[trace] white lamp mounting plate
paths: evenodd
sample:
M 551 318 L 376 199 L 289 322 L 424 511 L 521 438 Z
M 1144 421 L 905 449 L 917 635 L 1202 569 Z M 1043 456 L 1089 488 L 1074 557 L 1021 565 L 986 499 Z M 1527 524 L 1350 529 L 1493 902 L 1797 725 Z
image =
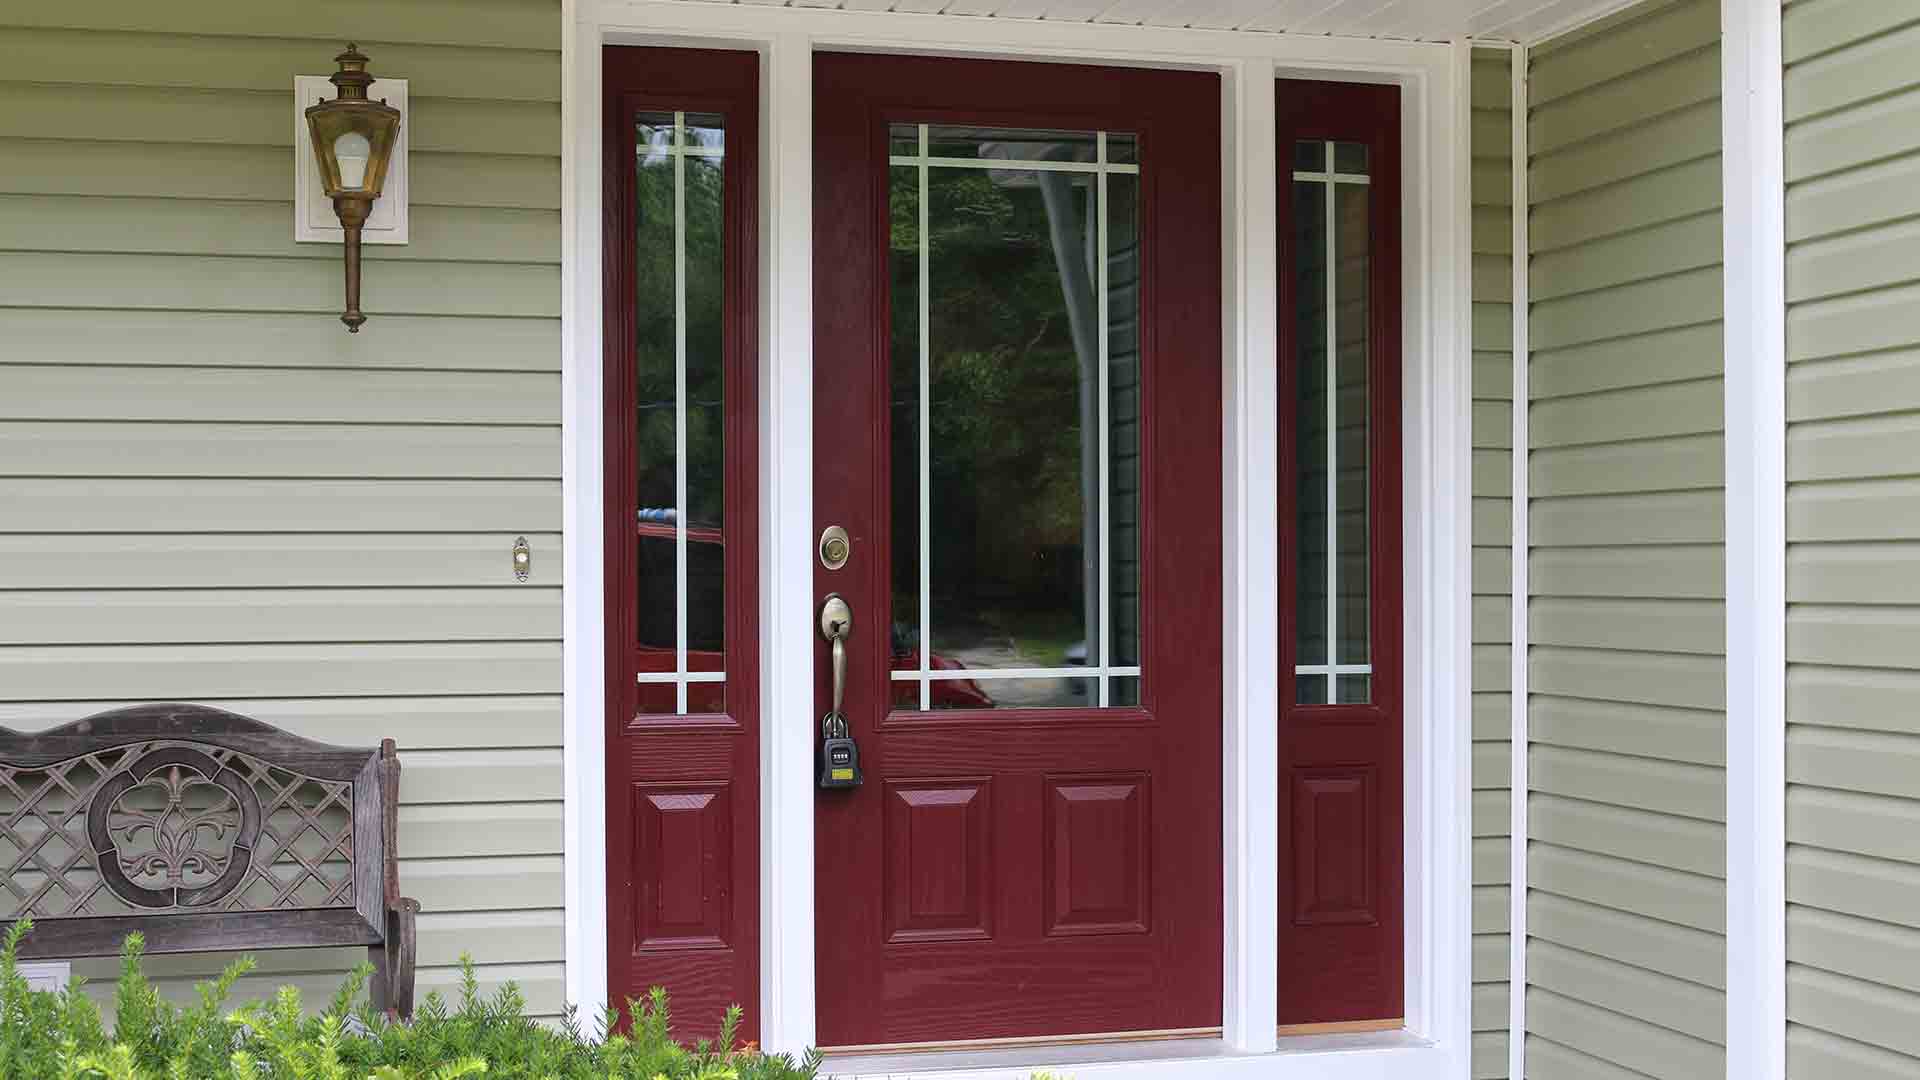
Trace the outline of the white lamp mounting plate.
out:
M 324 189 L 305 116 L 305 109 L 321 100 L 334 98 L 337 92 L 325 75 L 298 75 L 294 81 L 294 114 L 295 238 L 297 242 L 344 243 L 344 234 Z M 375 79 L 367 94 L 374 100 L 384 100 L 402 113 L 401 124 L 381 196 L 374 204 L 369 218 L 361 233 L 364 244 L 404 244 L 408 242 L 409 132 L 411 123 L 407 79 Z

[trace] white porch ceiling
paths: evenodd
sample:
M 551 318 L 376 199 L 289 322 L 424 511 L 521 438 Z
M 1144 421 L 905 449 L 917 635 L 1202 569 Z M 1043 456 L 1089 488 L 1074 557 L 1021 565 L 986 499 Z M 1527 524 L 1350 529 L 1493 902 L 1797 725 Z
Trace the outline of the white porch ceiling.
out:
M 870 11 L 889 11 L 1055 21 L 1436 41 L 1465 37 L 1496 41 L 1533 42 L 1627 5 L 1621 0 L 734 0 L 741 3 Z

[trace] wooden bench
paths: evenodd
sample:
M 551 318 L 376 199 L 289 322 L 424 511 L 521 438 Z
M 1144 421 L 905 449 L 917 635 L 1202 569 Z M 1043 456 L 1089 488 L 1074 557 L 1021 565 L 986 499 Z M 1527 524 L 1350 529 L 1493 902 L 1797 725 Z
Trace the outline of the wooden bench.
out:
M 21 945 L 24 958 L 63 958 L 117 955 L 127 934 L 139 931 L 150 954 L 322 947 L 366 947 L 375 969 L 370 990 L 374 1007 L 404 1018 L 412 1014 L 418 902 L 400 896 L 396 857 L 396 805 L 400 765 L 391 739 L 376 749 L 341 748 L 309 741 L 247 717 L 197 705 L 157 704 L 113 710 L 33 735 L 0 728 L 0 929 L 29 916 L 34 926 Z

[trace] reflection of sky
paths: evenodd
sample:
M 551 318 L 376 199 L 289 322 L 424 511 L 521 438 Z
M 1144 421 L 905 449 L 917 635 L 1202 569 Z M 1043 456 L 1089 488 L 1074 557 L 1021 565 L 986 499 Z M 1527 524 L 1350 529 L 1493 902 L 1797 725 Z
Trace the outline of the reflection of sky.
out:
M 638 128 L 636 149 L 640 165 L 644 167 L 661 166 L 670 159 L 673 146 L 673 128 L 671 124 L 652 125 L 643 123 Z M 724 150 L 724 128 L 688 125 L 685 129 L 687 147 L 704 150 L 719 151 Z

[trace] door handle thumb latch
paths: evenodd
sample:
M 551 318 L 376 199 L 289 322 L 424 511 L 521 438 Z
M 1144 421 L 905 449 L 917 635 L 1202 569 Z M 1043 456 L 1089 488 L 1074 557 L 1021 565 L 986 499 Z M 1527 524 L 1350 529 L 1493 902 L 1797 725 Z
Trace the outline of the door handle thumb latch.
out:
M 822 741 L 818 761 L 818 784 L 821 789 L 851 789 L 861 784 L 858 750 L 843 711 L 847 667 L 846 641 L 851 634 L 853 620 L 851 608 L 839 594 L 832 593 L 824 600 L 820 613 L 820 633 L 831 644 L 832 683 L 832 707 L 822 718 Z

